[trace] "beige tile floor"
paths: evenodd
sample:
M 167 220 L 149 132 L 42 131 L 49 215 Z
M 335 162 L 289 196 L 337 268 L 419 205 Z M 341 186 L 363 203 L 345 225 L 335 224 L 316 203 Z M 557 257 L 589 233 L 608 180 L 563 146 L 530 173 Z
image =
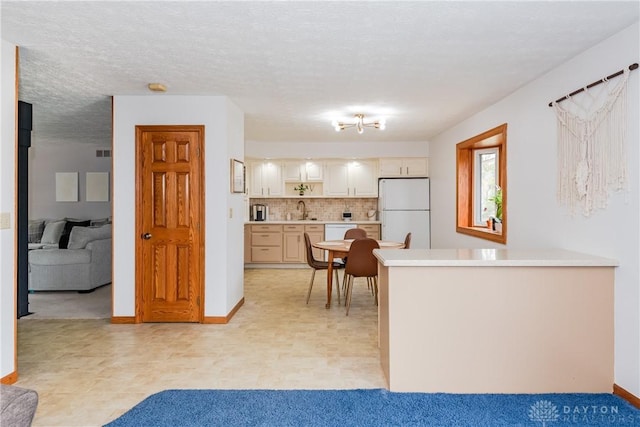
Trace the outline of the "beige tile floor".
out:
M 350 315 L 345 317 L 344 305 L 325 310 L 326 289 L 324 272 L 318 272 L 309 305 L 304 304 L 311 269 L 245 270 L 245 303 L 228 325 L 166 324 L 111 325 L 108 319 L 70 320 L 43 320 L 24 318 L 18 322 L 18 363 L 19 380 L 16 385 L 36 389 L 40 399 L 33 426 L 99 426 L 114 419 L 151 394 L 167 389 L 185 388 L 208 389 L 311 389 L 385 388 L 377 346 L 377 309 L 363 279 L 355 284 Z

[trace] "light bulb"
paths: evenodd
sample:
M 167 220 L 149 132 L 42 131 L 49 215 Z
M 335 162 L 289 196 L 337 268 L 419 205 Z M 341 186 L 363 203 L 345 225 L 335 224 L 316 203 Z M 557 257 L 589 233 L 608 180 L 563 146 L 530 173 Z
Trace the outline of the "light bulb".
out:
M 378 127 L 380 130 L 384 130 L 386 128 L 386 124 L 385 120 L 381 120 L 379 121 L 379 125 Z

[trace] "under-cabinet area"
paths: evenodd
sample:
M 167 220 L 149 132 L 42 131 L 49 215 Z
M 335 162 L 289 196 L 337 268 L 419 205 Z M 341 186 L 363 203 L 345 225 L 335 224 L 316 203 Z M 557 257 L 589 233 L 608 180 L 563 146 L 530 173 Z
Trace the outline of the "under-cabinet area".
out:
M 268 223 L 250 222 L 244 225 L 244 241 L 245 245 L 244 256 L 244 264 L 259 264 L 262 268 L 266 264 L 306 264 L 306 251 L 304 237 L 304 232 L 308 233 L 312 244 L 325 239 L 325 226 L 336 223 L 334 222 L 302 221 L 284 222 L 272 221 Z M 369 223 L 354 223 L 354 225 L 365 230 L 369 238 L 380 239 L 380 223 L 373 221 Z M 323 259 L 324 255 L 323 251 L 314 248 L 314 258 Z

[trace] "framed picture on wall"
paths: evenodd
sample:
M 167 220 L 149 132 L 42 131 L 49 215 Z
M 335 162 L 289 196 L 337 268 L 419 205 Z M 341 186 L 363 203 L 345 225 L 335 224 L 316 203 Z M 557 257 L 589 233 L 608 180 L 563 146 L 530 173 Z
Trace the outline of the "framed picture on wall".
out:
M 56 192 L 56 202 L 78 202 L 78 172 L 58 172 L 55 174 Z
M 235 159 L 231 159 L 231 175 L 230 179 L 231 183 L 231 193 L 244 193 L 245 183 L 245 170 L 243 162 Z
M 109 201 L 109 172 L 86 172 L 86 202 L 104 202 Z

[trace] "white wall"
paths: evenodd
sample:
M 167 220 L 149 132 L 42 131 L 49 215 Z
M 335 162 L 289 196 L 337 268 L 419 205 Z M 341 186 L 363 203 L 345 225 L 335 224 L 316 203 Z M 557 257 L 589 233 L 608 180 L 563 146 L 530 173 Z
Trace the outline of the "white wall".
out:
M 0 102 L 0 127 L 1 131 L 0 156 L 0 212 L 11 214 L 11 227 L 7 229 L 0 229 L 0 379 L 12 374 L 16 369 L 15 361 L 16 303 L 15 258 L 15 225 L 16 221 L 15 212 L 15 172 L 16 152 L 15 127 L 16 113 L 15 109 L 16 101 L 15 71 L 16 63 L 15 46 L 3 40 L 0 47 L 0 93 L 2 94 Z
M 367 158 L 390 157 L 429 157 L 429 142 L 368 142 L 363 138 L 362 143 L 347 142 L 343 143 L 335 142 L 280 142 L 246 141 L 245 146 L 245 156 L 251 158 Z
M 244 113 L 236 106 L 228 100 L 227 105 L 227 139 L 228 143 L 227 168 L 220 168 L 224 176 L 218 182 L 227 183 L 225 190 L 227 194 L 227 203 L 228 209 L 226 221 L 227 241 L 227 288 L 221 286 L 215 287 L 215 293 L 226 291 L 226 299 L 214 298 L 214 302 L 207 307 L 207 313 L 221 313 L 234 307 L 244 295 L 244 213 L 245 209 L 244 194 L 231 193 L 229 184 L 230 174 L 230 159 L 243 160 L 245 156 L 244 137 Z M 212 280 L 214 272 L 209 269 L 209 276 Z
M 243 241 L 242 194 L 230 196 L 230 155 L 242 161 L 244 157 L 243 138 L 243 114 L 225 97 L 201 96 L 177 96 L 159 95 L 155 96 L 114 96 L 113 184 L 114 258 L 113 290 L 114 294 L 113 316 L 135 316 L 135 210 L 135 135 L 135 125 L 205 125 L 204 161 L 205 217 L 205 316 L 226 316 L 243 295 Z M 234 212 L 233 218 L 229 218 L 230 207 Z
M 477 248 L 505 246 L 455 233 L 455 144 L 503 123 L 508 123 L 507 149 L 508 167 L 508 248 L 558 247 L 618 259 L 621 265 L 616 271 L 615 298 L 615 383 L 640 397 L 640 225 L 639 74 L 638 70 L 631 72 L 628 89 L 628 113 L 629 123 L 627 137 L 630 194 L 612 194 L 607 209 L 598 211 L 589 218 L 579 216 L 572 218 L 556 201 L 556 118 L 553 109 L 547 106 L 549 102 L 638 61 L 640 30 L 635 24 L 544 75 L 499 102 L 432 139 L 430 146 L 430 164 L 432 208 L 432 244 L 434 248 Z
M 103 218 L 111 216 L 111 202 L 86 202 L 86 172 L 111 172 L 111 157 L 96 157 L 96 149 L 111 149 L 111 147 L 103 147 L 90 144 L 77 145 L 63 144 L 53 146 L 47 145 L 41 146 L 34 137 L 29 153 L 29 218 L 61 218 L 68 217 L 82 219 L 92 219 Z M 56 202 L 55 197 L 55 172 L 79 172 L 79 202 Z

